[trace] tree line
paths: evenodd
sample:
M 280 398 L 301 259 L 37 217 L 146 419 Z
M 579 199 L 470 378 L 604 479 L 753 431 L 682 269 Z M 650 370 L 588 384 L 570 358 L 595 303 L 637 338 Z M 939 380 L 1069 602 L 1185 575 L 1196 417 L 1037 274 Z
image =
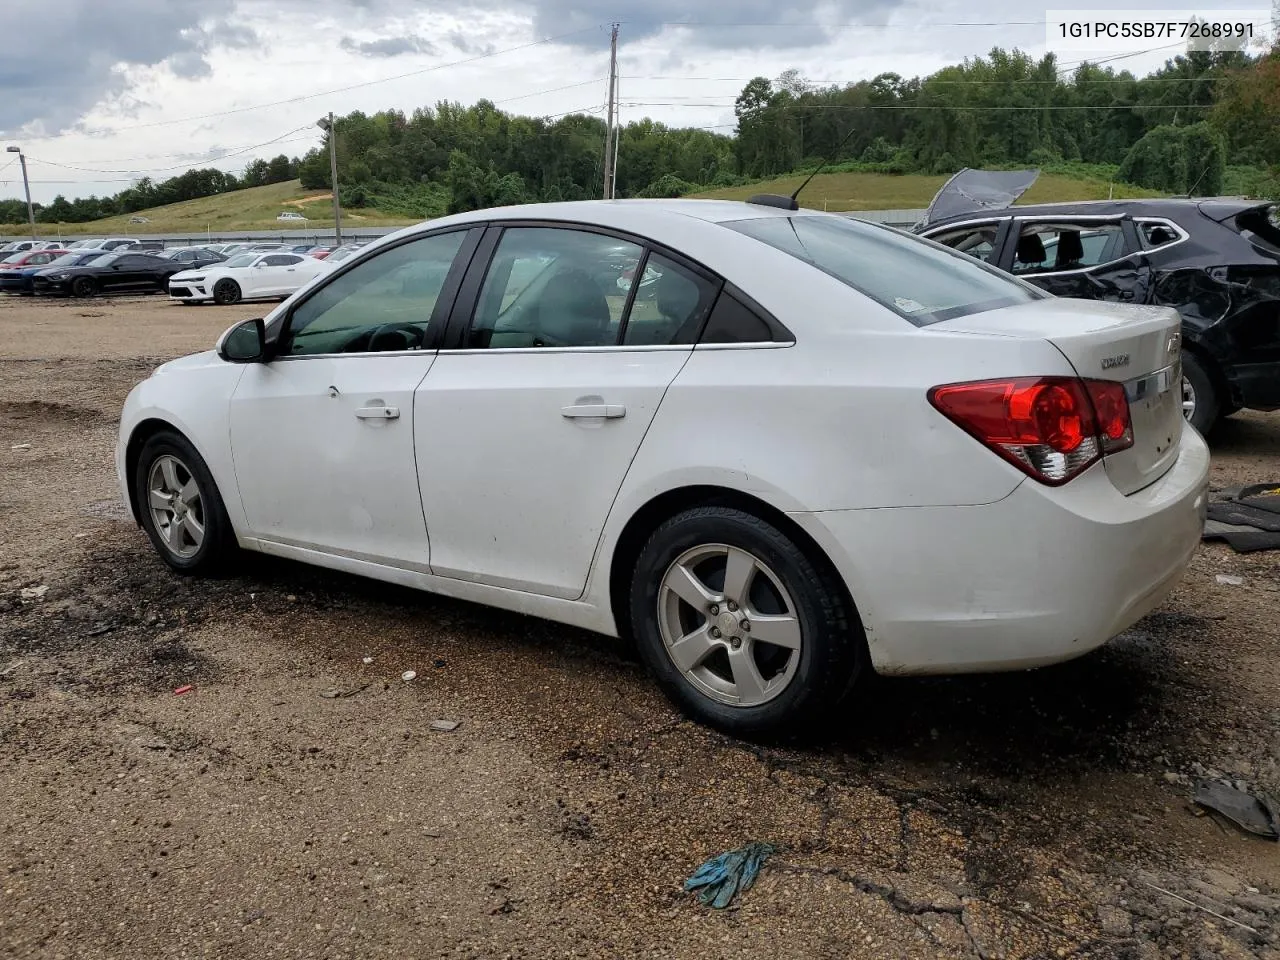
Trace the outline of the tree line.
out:
M 962 167 L 1106 165 L 1115 178 L 1166 192 L 1211 195 L 1224 191 L 1230 169 L 1254 192 L 1280 193 L 1280 47 L 1258 57 L 1230 51 L 1187 52 L 1145 77 L 1087 62 L 1065 72 L 1052 54 L 1036 59 L 1021 51 L 997 49 L 927 76 L 907 79 L 891 72 L 849 85 L 815 86 L 794 69 L 773 80 L 759 76 L 746 84 L 735 102 L 735 135 L 640 120 L 621 129 L 617 191 L 620 196 L 679 196 L 703 187 L 727 186 L 810 168 L 822 160 L 888 173 L 951 173 Z M 472 106 L 446 102 L 413 111 L 354 112 L 337 119 L 335 132 L 342 203 L 407 216 L 427 216 L 510 203 L 585 199 L 600 196 L 605 123 L 583 113 L 547 119 L 509 114 L 484 99 Z M 327 142 L 296 159 L 256 160 L 240 179 L 214 170 L 195 170 L 155 185 L 147 178 L 113 197 L 66 201 L 62 196 L 41 211 L 41 220 L 82 220 L 297 177 L 305 189 L 331 189 Z M 26 214 L 20 203 L 0 200 L 0 222 L 22 222 Z

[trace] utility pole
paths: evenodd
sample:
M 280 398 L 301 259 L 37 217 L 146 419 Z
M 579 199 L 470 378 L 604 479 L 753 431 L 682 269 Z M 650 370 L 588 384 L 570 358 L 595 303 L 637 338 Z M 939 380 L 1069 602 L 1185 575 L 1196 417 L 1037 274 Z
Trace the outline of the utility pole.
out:
M 611 49 L 607 115 L 607 124 L 604 165 L 604 199 L 613 199 L 615 195 L 616 161 L 617 153 L 615 143 L 615 106 L 617 83 L 617 44 L 619 29 L 619 23 L 613 23 L 611 34 Z
M 334 115 L 331 111 L 326 118 L 322 118 L 317 122 L 317 126 L 326 131 L 328 136 L 331 173 L 332 194 L 335 223 L 335 245 L 341 245 L 341 217 L 336 152 L 336 129 L 334 119 Z
M 18 154 L 23 178 L 25 195 L 32 240 L 38 240 L 35 217 L 30 193 L 27 169 L 25 158 L 19 146 L 10 145 L 5 152 Z

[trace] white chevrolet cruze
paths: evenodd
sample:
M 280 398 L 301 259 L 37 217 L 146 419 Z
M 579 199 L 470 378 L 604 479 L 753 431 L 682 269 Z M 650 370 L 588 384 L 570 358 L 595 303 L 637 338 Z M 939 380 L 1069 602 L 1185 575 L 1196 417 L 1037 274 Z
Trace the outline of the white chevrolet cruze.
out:
M 1174 310 L 1057 299 L 947 248 L 876 225 L 769 205 L 706 201 L 617 201 L 491 209 L 432 221 L 383 238 L 260 319 L 233 326 L 212 351 L 165 363 L 130 393 L 123 411 L 116 466 L 128 506 L 171 568 L 194 574 L 225 564 L 237 546 L 633 638 L 662 687 L 689 713 L 733 733 L 763 733 L 830 715 L 864 673 L 911 674 L 1018 669 L 1066 660 L 1098 647 L 1160 603 L 1176 585 L 1201 536 L 1209 452 L 1180 413 L 1179 320 Z M 620 277 L 653 277 L 643 292 Z

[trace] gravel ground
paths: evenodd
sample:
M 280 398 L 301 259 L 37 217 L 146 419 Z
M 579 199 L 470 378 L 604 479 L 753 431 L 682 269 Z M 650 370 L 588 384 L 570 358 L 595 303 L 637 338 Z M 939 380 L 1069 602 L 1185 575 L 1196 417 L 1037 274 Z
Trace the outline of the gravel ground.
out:
M 1192 777 L 1217 772 L 1280 788 L 1280 554 L 1239 555 L 1206 545 L 1169 603 L 1102 651 L 1065 666 L 1009 676 L 875 681 L 826 739 L 763 746 L 737 742 L 683 720 L 653 689 L 629 652 L 616 643 L 556 625 L 265 558 L 246 557 L 237 575 L 215 581 L 179 579 L 164 567 L 118 504 L 111 460 L 118 409 L 129 387 L 163 359 L 204 348 L 253 307 L 193 309 L 141 298 L 82 302 L 0 301 L 0 953 L 17 958 L 516 957 L 1192 958 L 1280 958 L 1280 848 L 1197 814 L 1187 800 Z M 735 910 L 708 911 L 681 892 L 680 883 L 704 858 L 753 839 L 781 848 Z M 1280 416 L 1240 415 L 1215 436 L 1215 484 L 1260 482 L 1280 477 Z M 449 733 L 429 728 L 437 718 L 461 722 Z M 1219 585 L 1217 573 L 1243 577 L 1243 586 Z

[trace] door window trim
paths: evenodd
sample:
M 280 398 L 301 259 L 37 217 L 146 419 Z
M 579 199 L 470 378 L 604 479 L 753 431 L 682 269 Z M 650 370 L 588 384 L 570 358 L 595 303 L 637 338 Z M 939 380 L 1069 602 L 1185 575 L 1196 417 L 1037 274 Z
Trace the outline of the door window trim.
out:
M 1139 243 L 1139 249 L 1114 259 L 1096 264 L 1067 270 L 1040 271 L 1033 274 L 1015 274 L 1012 269 L 1013 259 L 1016 254 L 1016 237 L 1021 235 L 1022 225 L 1026 223 L 1071 224 L 1084 222 L 1102 224 L 1113 223 L 1120 227 L 1123 237 L 1130 237 L 1125 228 L 1126 221 L 1132 222 L 1133 218 L 1128 215 L 1116 215 L 1096 215 L 1053 217 L 1044 215 L 1014 216 L 1011 222 L 1017 226 L 1016 234 L 1012 226 L 1005 242 L 1010 242 L 1008 258 L 1001 257 L 1002 262 L 1007 261 L 1009 265 L 1008 272 L 1028 282 L 1032 282 L 1031 278 L 1058 277 L 1089 273 L 1109 266 L 1127 261 L 1135 261 L 1135 265 L 1140 262 L 1141 255 L 1145 252 Z
M 1190 234 L 1177 223 L 1165 217 L 1151 216 L 1134 216 L 1132 220 L 1136 228 L 1143 224 L 1155 224 L 1171 230 L 1177 235 L 1175 240 L 1156 246 L 1146 247 L 1145 240 L 1139 230 L 1139 239 L 1143 253 L 1163 252 L 1190 239 Z
M 268 341 L 273 347 L 281 342 L 291 328 L 294 313 L 313 297 L 351 270 L 374 257 L 419 240 L 455 233 L 464 233 L 463 240 L 454 258 L 428 322 L 423 344 L 416 349 L 350 353 L 323 353 L 274 356 L 270 362 L 330 358 L 384 357 L 433 353 L 439 350 L 444 333 L 445 322 L 451 314 L 463 280 L 485 232 L 486 222 L 460 224 L 414 233 L 395 241 L 356 254 L 297 302 L 292 304 L 282 316 L 280 326 L 275 336 Z
M 938 236 L 968 228 L 992 225 L 996 226 L 996 234 L 993 244 L 993 255 L 990 260 L 978 260 L 988 266 L 999 269 L 1003 249 L 1011 228 L 1012 216 L 1004 216 L 986 217 L 952 223 L 929 229 L 919 234 L 923 238 L 946 247 L 954 252 L 965 253 L 937 239 Z
M 460 354 L 520 353 L 542 354 L 576 352 L 603 353 L 617 352 L 688 351 L 702 346 L 700 341 L 716 301 L 724 290 L 731 289 L 763 317 L 775 334 L 786 338 L 782 343 L 776 340 L 737 344 L 708 345 L 707 348 L 747 348 L 791 346 L 796 338 L 783 324 L 716 272 L 692 258 L 657 241 L 628 231 L 589 222 L 520 218 L 489 222 L 472 260 L 451 311 L 440 350 Z M 562 347 L 517 347 L 477 348 L 464 346 L 466 333 L 471 328 L 482 288 L 505 230 L 517 228 L 543 228 L 571 230 L 595 234 L 634 244 L 643 249 L 639 264 L 646 264 L 651 254 L 656 254 L 695 274 L 716 288 L 716 292 L 693 341 L 686 344 L 627 344 L 622 341 L 639 282 L 632 283 L 625 306 L 617 343 L 609 345 Z M 642 278 L 644 273 L 637 271 L 637 278 Z

